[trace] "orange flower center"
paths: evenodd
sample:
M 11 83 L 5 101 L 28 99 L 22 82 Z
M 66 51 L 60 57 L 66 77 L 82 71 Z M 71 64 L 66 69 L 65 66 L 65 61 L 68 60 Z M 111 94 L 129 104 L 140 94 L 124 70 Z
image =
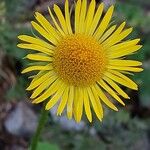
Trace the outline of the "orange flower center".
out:
M 108 60 L 106 54 L 106 53 L 100 44 L 96 40 L 91 37 L 83 35 L 77 34 L 73 35 L 70 35 L 64 38 L 58 45 L 55 50 L 54 57 L 53 66 L 55 70 L 58 74 L 61 79 L 68 83 L 72 85 L 79 86 L 84 86 L 89 85 L 95 82 L 101 78 L 103 74 L 106 69 L 106 67 Z

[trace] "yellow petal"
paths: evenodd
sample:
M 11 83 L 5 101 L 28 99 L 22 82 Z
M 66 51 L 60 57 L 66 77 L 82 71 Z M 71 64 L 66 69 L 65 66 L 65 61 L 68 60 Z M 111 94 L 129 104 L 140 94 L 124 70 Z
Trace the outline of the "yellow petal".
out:
M 114 66 L 108 66 L 109 69 L 120 70 L 127 71 L 136 72 L 140 72 L 144 70 L 141 68 L 132 67 L 128 67 Z
M 53 75 L 53 72 L 48 72 L 46 73 L 43 75 L 43 74 L 40 76 L 35 77 L 28 88 L 25 90 L 32 90 L 38 86 L 42 83 L 44 83 L 42 82 L 46 80 Z
M 54 60 L 52 59 L 54 58 L 46 56 L 37 54 L 29 54 L 25 57 L 31 60 L 41 61 L 45 61 L 48 62 L 46 61 L 50 62 Z
M 43 29 L 40 25 L 33 21 L 31 21 L 31 23 L 35 30 L 39 32 L 42 36 L 55 45 L 57 45 L 57 43 L 58 43 L 56 39 Z
M 111 35 L 116 28 L 116 25 L 114 25 L 108 29 L 102 36 L 99 40 L 101 43 Z
M 133 39 L 135 40 L 131 40 L 119 43 L 119 44 L 114 45 L 110 47 L 108 52 L 111 53 L 115 52 L 116 51 L 121 51 L 121 50 L 129 48 L 134 46 L 141 40 L 139 39 Z
M 85 112 L 87 117 L 90 123 L 91 121 L 92 123 L 92 116 L 91 112 L 90 103 L 87 91 L 84 87 L 83 91 L 84 93 L 83 92 L 84 96 L 83 94 L 84 104 Z
M 38 79 L 42 76 L 48 72 L 46 71 L 40 71 L 35 75 L 33 75 L 34 77 L 31 83 Z M 26 88 L 26 90 L 27 90 L 27 89 Z
M 111 6 L 106 13 L 103 19 L 95 32 L 93 36 L 97 39 L 101 39 L 100 38 L 105 31 L 111 19 L 113 13 L 114 7 L 115 6 Z
M 88 9 L 87 14 L 85 21 L 85 34 L 87 34 L 90 28 L 90 26 L 92 22 L 95 10 L 95 3 L 96 5 L 95 0 L 91 0 L 91 2 Z
M 66 87 L 66 86 L 64 83 L 55 94 L 49 101 L 46 105 L 46 109 L 45 107 L 46 110 L 50 110 L 58 101 L 62 95 Z
M 93 93 L 94 98 L 95 96 L 95 101 L 100 112 L 101 116 L 101 118 L 103 118 L 103 114 L 104 116 L 102 105 L 99 98 L 96 90 L 94 86 L 91 86 L 91 89 Z
M 52 26 L 46 18 L 41 14 L 37 12 L 35 12 L 35 17 L 36 19 L 48 33 L 52 35 L 50 36 L 52 36 L 58 40 L 60 40 L 60 36 L 56 29 L 52 27 Z
M 102 116 L 103 116 L 101 111 L 98 106 L 96 101 L 97 101 L 94 96 L 92 91 L 91 88 L 87 87 L 86 89 L 87 91 L 92 105 L 96 115 L 101 122 L 102 120 Z
M 48 6 L 48 10 L 51 17 L 57 29 L 61 34 L 62 35 L 64 36 L 65 34 L 63 30 L 61 29 L 56 20 L 51 11 L 49 7 Z
M 69 35 L 70 34 L 72 34 L 72 31 L 70 19 L 69 9 L 69 5 L 68 0 L 66 0 L 65 5 L 65 13 L 66 23 Z
M 123 31 L 118 35 L 120 36 L 116 36 L 116 39 L 110 44 L 113 45 L 114 45 L 122 40 L 126 37 L 132 32 L 133 28 L 128 28 L 130 29 L 127 29 Z M 115 37 L 114 36 L 114 38 L 115 38 Z
M 32 44 L 18 44 L 17 46 L 20 48 L 28 49 L 37 51 L 50 55 L 50 56 L 54 53 L 52 49 L 49 49 L 38 45 Z
M 73 108 L 72 110 L 73 105 L 74 95 L 74 87 L 72 86 L 70 86 L 70 89 L 68 98 L 67 109 L 67 113 L 68 119 L 71 119 L 72 118 Z
M 135 84 L 131 84 L 131 82 L 129 82 L 113 74 L 109 72 L 106 72 L 105 75 L 106 76 L 108 77 L 114 81 L 122 85 L 132 89 L 137 90 L 137 85 Z
M 79 31 L 79 22 L 80 14 L 81 4 L 81 0 L 78 0 L 76 5 L 75 8 L 75 33 L 78 33 Z
M 40 84 L 42 85 L 38 85 L 40 86 L 36 88 L 30 98 L 33 99 L 40 95 L 43 91 L 49 87 L 57 78 L 58 77 L 54 75 L 54 76 L 49 77 L 47 80 L 42 80 L 44 81 Z
M 134 74 L 130 72 L 126 71 L 119 70 L 119 72 L 124 74 L 131 75 L 133 76 Z
M 83 89 L 79 87 L 78 92 L 79 98 L 78 96 L 77 107 L 77 120 L 75 121 L 80 122 L 81 118 L 82 118 L 83 108 Z
M 66 22 L 62 13 L 62 12 L 59 7 L 55 4 L 54 5 L 54 11 L 59 21 L 59 23 L 60 23 L 63 30 L 66 34 L 68 33 L 67 29 Z
M 37 75 L 32 75 L 28 77 L 28 79 L 32 79 Z
M 23 41 L 29 43 L 41 46 L 42 47 L 44 47 L 48 49 L 53 50 L 54 48 L 54 46 L 46 42 L 39 38 L 32 37 L 27 35 L 19 35 L 18 38 Z
M 35 99 L 34 100 L 32 103 L 39 103 L 43 101 L 52 95 L 60 88 L 61 88 L 62 84 L 63 84 L 62 81 L 61 82 L 58 78 L 56 81 L 52 83 L 52 84 L 42 95 Z
M 80 18 L 79 23 L 79 33 L 83 33 L 85 28 L 85 22 L 86 10 L 87 4 L 87 0 L 82 0 L 81 10 L 80 15 L 80 16 L 79 20 Z
M 45 65 L 47 66 L 32 66 L 28 67 L 21 72 L 22 73 L 26 73 L 37 70 L 37 71 L 40 70 L 52 70 L 54 68 L 50 65 Z
M 119 51 L 116 51 L 112 53 L 108 54 L 110 58 L 117 58 L 125 56 L 133 53 L 134 52 L 138 51 L 142 46 L 140 45 L 137 45 L 130 47 L 126 49 L 123 49 Z
M 116 92 L 113 91 L 110 87 L 111 86 L 108 86 L 103 80 L 99 80 L 101 81 L 98 81 L 98 84 L 107 92 L 120 103 L 124 106 L 125 104 L 119 97 L 116 93 Z
M 141 62 L 132 60 L 127 60 L 113 59 L 115 60 L 110 60 L 109 63 L 110 65 L 117 66 L 140 66 L 143 64 Z
M 116 38 L 123 29 L 126 23 L 124 21 L 116 30 L 110 37 L 105 40 L 102 44 L 104 48 L 109 48 L 111 46 L 111 42 L 114 38 L 115 36 Z
M 77 117 L 77 109 L 78 105 L 77 104 L 79 100 L 78 101 L 79 97 L 79 92 L 78 87 L 74 87 L 74 96 L 73 107 L 73 111 L 74 117 L 76 121 L 78 120 Z
M 104 6 L 104 5 L 105 4 L 101 3 L 98 8 L 93 19 L 92 23 L 88 29 L 89 31 L 88 30 L 88 35 L 92 35 L 94 32 L 100 19 L 101 18 Z
M 69 90 L 69 87 L 67 87 L 64 91 L 63 95 L 62 96 L 62 100 L 61 98 L 60 103 L 57 110 L 57 115 L 61 115 L 61 114 L 63 111 L 67 103 Z
M 110 42 L 109 40 L 109 47 L 113 45 L 114 45 L 122 40 L 126 37 L 131 33 L 133 29 L 132 28 L 128 28 L 130 29 L 127 29 L 123 31 L 118 35 L 114 36 L 111 40 Z
M 127 99 L 130 99 L 128 95 L 118 86 L 115 82 L 110 79 L 106 77 L 103 77 L 104 80 L 117 92 L 119 93 L 117 94 L 119 94 L 123 97 Z
M 95 84 L 95 87 L 94 85 L 96 92 L 97 90 L 97 93 L 101 99 L 107 106 L 116 111 L 118 111 L 117 107 L 110 101 L 108 99 L 105 94 L 101 91 L 100 87 L 97 87 L 99 86 Z
M 137 84 L 130 79 L 126 76 L 119 72 L 114 70 L 107 70 L 110 72 L 116 75 L 117 76 L 118 76 L 123 79 L 127 81 L 131 86 L 132 84 L 132 88 L 133 86 L 136 90 L 138 88 Z

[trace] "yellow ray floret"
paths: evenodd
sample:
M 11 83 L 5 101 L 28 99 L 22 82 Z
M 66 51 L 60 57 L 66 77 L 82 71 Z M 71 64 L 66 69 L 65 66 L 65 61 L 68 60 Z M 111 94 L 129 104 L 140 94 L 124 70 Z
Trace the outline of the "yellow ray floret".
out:
M 69 88 L 70 88 L 68 99 L 67 108 L 67 115 L 70 120 L 72 118 L 72 114 L 73 112 L 72 113 L 73 109 L 74 93 L 74 86 L 70 86 Z
M 57 115 L 61 115 L 61 114 L 63 111 L 67 103 L 68 97 L 69 87 L 67 87 L 62 96 L 62 98 L 59 105 L 57 112 Z
M 48 100 L 45 109 L 49 110 L 56 105 L 57 109 L 57 115 L 62 115 L 65 109 L 68 119 L 75 119 L 76 122 L 81 122 L 84 112 L 89 122 L 92 122 L 93 115 L 92 112 L 96 115 L 99 120 L 102 121 L 104 114 L 103 106 L 104 104 L 114 111 L 118 111 L 118 109 L 114 103 L 118 102 L 125 107 L 124 99 L 130 99 L 127 93 L 119 86 L 124 86 L 131 89 L 136 90 L 138 89 L 138 85 L 127 76 L 129 75 L 133 75 L 134 72 L 140 72 L 144 69 L 141 68 L 142 63 L 140 61 L 124 59 L 128 56 L 135 53 L 142 47 L 139 43 L 140 39 L 135 39 L 125 40 L 128 35 L 132 33 L 133 27 L 126 29 L 126 22 L 121 23 L 119 26 L 113 23 L 112 16 L 113 16 L 114 6 L 110 6 L 104 14 L 104 3 L 99 4 L 96 8 L 96 1 L 92 0 L 89 4 L 87 0 L 77 0 L 74 6 L 73 14 L 70 13 L 70 1 L 66 0 L 64 6 L 64 10 L 55 4 L 51 10 L 48 6 L 49 13 L 52 22 L 49 22 L 40 12 L 35 12 L 35 21 L 30 21 L 33 27 L 39 34 L 34 37 L 27 35 L 19 35 L 18 37 L 22 42 L 17 45 L 20 48 L 27 49 L 28 54 L 23 58 L 27 58 L 30 62 L 33 61 L 27 68 L 22 71 L 22 73 L 28 73 L 36 71 L 36 74 L 31 74 L 32 81 L 26 90 L 32 91 L 31 98 L 33 103 L 36 104 Z

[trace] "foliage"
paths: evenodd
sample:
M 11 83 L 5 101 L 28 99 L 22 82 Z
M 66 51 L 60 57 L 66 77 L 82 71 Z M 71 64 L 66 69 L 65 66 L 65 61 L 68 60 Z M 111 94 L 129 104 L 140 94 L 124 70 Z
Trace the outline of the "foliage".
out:
M 148 150 L 149 136 L 150 119 L 140 118 L 137 113 L 136 117 L 133 117 L 130 107 L 126 106 L 129 109 L 124 109 L 118 113 L 106 110 L 105 113 L 105 117 L 103 122 L 94 122 L 89 125 L 85 120 L 86 128 L 79 132 L 71 131 L 64 131 L 61 127 L 56 121 L 50 123 L 43 133 L 42 141 L 43 140 L 48 142 L 40 142 L 39 145 L 38 150 L 46 149 L 53 150 L 59 150 L 59 147 L 66 150 L 92 150 L 107 150 L 105 149 L 113 150 L 125 150 L 127 149 L 132 150 L 136 150 L 140 149 L 144 150 Z M 140 109 L 142 109 L 142 113 L 144 113 L 143 107 L 150 110 L 150 67 L 150 24 L 150 17 L 149 13 L 150 4 L 148 0 L 145 1 L 141 0 L 116 0 L 115 18 L 117 22 L 121 22 L 126 19 L 128 23 L 127 26 L 134 26 L 134 31 L 130 38 L 135 37 L 141 38 L 141 43 L 143 46 L 142 50 L 133 56 L 129 56 L 129 58 L 137 59 L 143 62 L 144 71 L 137 75 L 133 76 L 133 77 L 139 85 L 139 90 L 138 97 L 140 101 Z M 19 62 L 21 69 L 26 65 L 26 61 L 22 58 L 25 56 L 26 52 L 16 47 L 18 42 L 17 35 L 22 33 L 26 34 L 30 33 L 31 29 L 29 22 L 32 16 L 34 9 L 42 0 L 37 3 L 35 3 L 39 0 L 2 0 L 0 3 L 0 51 L 4 51 L 7 55 L 12 57 L 15 64 Z M 21 99 L 22 97 L 26 97 L 25 90 L 27 83 L 26 76 L 20 76 L 20 72 L 16 76 L 17 80 L 17 84 L 8 90 L 6 95 L 6 99 Z M 134 99 L 129 102 L 137 103 L 136 99 Z M 94 133 L 91 133 L 91 129 L 93 131 L 94 128 Z M 17 73 L 17 68 L 15 65 Z
M 39 141 L 37 150 L 58 150 L 60 149 L 56 146 L 58 145 L 47 143 L 49 142 L 40 142 Z

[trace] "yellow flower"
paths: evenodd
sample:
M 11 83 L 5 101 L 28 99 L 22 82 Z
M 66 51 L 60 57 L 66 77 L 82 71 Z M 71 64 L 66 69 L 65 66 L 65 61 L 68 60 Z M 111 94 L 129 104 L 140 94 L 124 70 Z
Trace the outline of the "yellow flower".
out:
M 125 105 L 119 96 L 119 95 L 124 98 L 129 99 L 129 96 L 117 85 L 119 84 L 134 90 L 138 89 L 137 84 L 126 76 L 132 72 L 139 72 L 143 70 L 140 66 L 143 64 L 139 61 L 123 59 L 128 55 L 132 54 L 141 48 L 141 45 L 137 45 L 140 39 L 128 40 L 123 40 L 132 32 L 132 28 L 124 29 L 125 25 L 125 22 L 118 26 L 110 24 L 110 21 L 112 17 L 114 6 L 111 6 L 103 17 L 102 16 L 104 5 L 102 2 L 96 10 L 96 4 L 95 0 L 92 0 L 87 8 L 87 0 L 78 0 L 75 6 L 75 11 L 74 18 L 70 19 L 71 15 L 69 12 L 69 5 L 68 0 L 66 0 L 64 15 L 58 5 L 54 5 L 54 11 L 56 16 L 53 15 L 52 11 L 48 8 L 50 16 L 54 25 L 50 24 L 46 18 L 41 14 L 37 12 L 35 14 L 35 18 L 37 22 L 32 21 L 31 23 L 33 27 L 42 37 L 33 37 L 26 35 L 21 35 L 17 38 L 25 42 L 17 45 L 21 48 L 33 50 L 34 53 L 26 55 L 26 58 L 35 62 L 36 65 L 30 64 L 32 65 L 25 69 L 21 73 L 25 73 L 33 71 L 39 71 L 33 78 L 33 79 L 27 90 L 33 90 L 33 93 L 30 98 L 33 99 L 33 103 L 39 103 L 44 101 L 49 98 L 49 100 L 46 105 L 47 110 L 51 109 L 57 102 L 58 104 L 57 115 L 61 115 L 66 106 L 67 115 L 69 119 L 73 116 L 77 122 L 80 122 L 84 110 L 87 117 L 90 122 L 92 121 L 92 115 L 91 110 L 92 108 L 100 121 L 103 117 L 103 112 L 102 103 L 104 103 L 113 110 L 118 111 L 116 107 L 107 97 L 104 92 L 106 92 L 116 100 L 123 105 Z M 70 21 L 74 19 L 74 21 Z

